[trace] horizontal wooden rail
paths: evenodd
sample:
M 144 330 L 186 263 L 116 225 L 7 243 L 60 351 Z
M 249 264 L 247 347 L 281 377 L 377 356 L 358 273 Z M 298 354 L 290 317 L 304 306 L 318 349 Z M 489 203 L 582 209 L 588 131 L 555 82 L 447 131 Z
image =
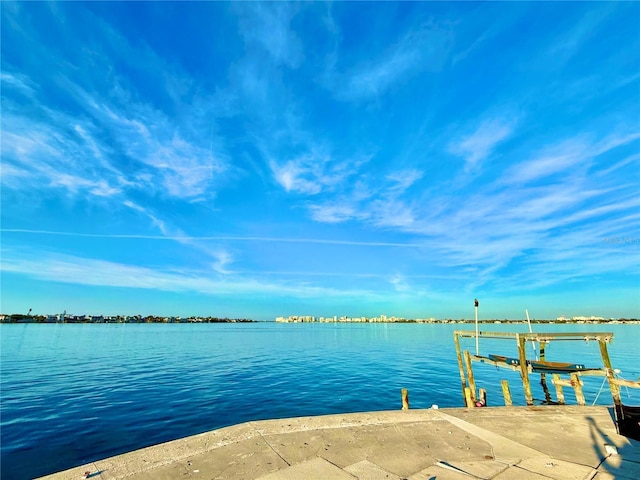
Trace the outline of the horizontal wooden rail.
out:
M 572 379 L 570 380 L 563 379 L 559 378 L 555 378 L 555 375 L 552 379 L 552 383 L 557 386 L 568 387 L 570 387 L 574 388 L 576 384 L 576 381 Z M 578 383 L 582 386 L 585 384 L 582 381 L 578 379 Z
M 527 342 L 535 341 L 539 342 L 562 341 L 566 340 L 601 341 L 610 342 L 614 336 L 612 332 L 576 332 L 572 333 L 566 332 L 556 332 L 550 333 L 544 332 L 540 333 L 510 332 L 481 331 L 477 333 L 479 338 L 491 338 L 498 339 L 524 337 Z M 476 338 L 476 331 L 456 330 L 453 335 L 465 338 Z
M 640 388 L 640 381 L 633 381 L 622 379 L 616 378 L 612 380 L 612 381 L 618 385 L 621 386 L 629 387 L 634 388 Z

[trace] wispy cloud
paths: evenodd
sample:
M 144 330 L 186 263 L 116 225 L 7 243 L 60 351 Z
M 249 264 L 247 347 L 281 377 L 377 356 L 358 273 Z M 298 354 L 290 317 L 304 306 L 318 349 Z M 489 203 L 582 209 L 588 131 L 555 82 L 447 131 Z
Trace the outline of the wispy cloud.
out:
M 226 268 L 233 263 L 234 259 L 233 255 L 225 249 L 219 246 L 211 246 L 210 242 L 204 243 L 202 241 L 221 240 L 226 240 L 223 238 L 207 237 L 209 238 L 187 236 L 182 230 L 171 225 L 166 221 L 159 218 L 157 214 L 153 213 L 147 208 L 141 206 L 128 200 L 122 203 L 127 207 L 135 211 L 148 218 L 153 226 L 157 228 L 162 234 L 162 236 L 116 235 L 103 235 L 77 234 L 69 232 L 38 232 L 47 235 L 54 235 L 58 234 L 70 236 L 85 236 L 103 238 L 135 238 L 148 240 L 152 239 L 169 240 L 173 240 L 181 244 L 189 247 L 205 255 L 211 262 L 211 268 L 216 272 L 222 274 L 232 273 Z
M 278 297 L 293 296 L 300 298 L 328 295 L 340 297 L 372 296 L 374 294 L 365 290 L 342 290 L 301 284 L 297 282 L 268 282 L 237 276 L 212 277 L 210 272 L 177 269 L 173 268 L 158 269 L 66 255 L 46 254 L 40 252 L 36 261 L 33 254 L 5 251 L 0 269 L 5 272 L 10 272 L 41 280 L 92 286 L 134 288 L 178 292 L 195 292 L 217 296 L 232 295 L 261 295 L 266 294 Z
M 423 172 L 416 169 L 409 169 L 407 170 L 397 171 L 392 173 L 387 176 L 387 179 L 392 182 L 388 188 L 396 193 L 402 193 L 405 191 L 423 177 Z
M 149 192 L 180 199 L 195 200 L 213 196 L 213 188 L 225 168 L 220 142 L 213 137 L 212 118 L 204 104 L 215 110 L 212 101 L 194 93 L 193 81 L 178 67 L 163 60 L 145 44 L 133 47 L 116 29 L 84 12 L 94 23 L 94 34 L 84 47 L 92 54 L 83 58 L 71 55 L 55 69 L 41 69 L 37 71 L 37 80 L 17 71 L 10 63 L 3 67 L 2 82 L 4 92 L 22 96 L 21 102 L 3 95 L 3 161 L 12 167 L 6 171 L 18 174 L 11 178 L 3 178 L 3 183 L 10 188 L 26 188 L 45 183 L 54 189 L 63 189 L 73 196 L 84 194 L 106 197 L 134 191 Z M 117 45 L 119 59 L 135 68 L 164 72 L 159 86 L 165 98 L 176 103 L 171 108 L 184 113 L 177 116 L 167 114 L 166 104 L 147 99 L 141 87 L 115 71 L 109 45 Z M 42 46 L 36 31 L 22 30 L 21 41 L 39 55 L 49 51 L 49 58 L 60 54 L 52 47 Z M 44 91 L 49 97 L 65 99 L 64 107 L 59 107 L 56 102 L 42 102 Z M 57 11 L 50 22 L 68 22 L 63 11 Z M 95 38 L 110 40 L 100 44 Z
M 314 195 L 326 190 L 335 190 L 343 188 L 344 182 L 356 174 L 363 161 L 347 161 L 333 158 L 320 147 L 313 144 L 309 144 L 310 151 L 293 159 L 287 160 L 283 164 L 271 159 L 269 164 L 276 182 L 282 186 L 286 191 L 310 195 Z
M 567 61 L 587 45 L 590 38 L 594 37 L 600 26 L 608 20 L 608 16 L 613 10 L 608 6 L 602 6 L 596 9 L 591 9 L 586 13 L 576 22 L 570 25 L 570 27 L 559 35 L 546 53 L 545 58 L 557 61 Z
M 640 227 L 637 178 L 640 129 L 637 119 L 637 63 L 632 53 L 640 44 L 632 21 L 638 5 L 576 5 L 567 10 L 549 4 L 542 13 L 510 4 L 498 7 L 464 3 L 433 9 L 420 4 L 376 4 L 365 12 L 348 4 L 198 4 L 197 13 L 167 22 L 163 11 L 156 24 L 136 24 L 144 15 L 124 17 L 129 8 L 117 2 L 96 10 L 79 3 L 44 4 L 12 2 L 2 8 L 2 225 L 2 234 L 11 273 L 36 279 L 172 291 L 271 297 L 328 298 L 337 290 L 400 299 L 438 297 L 451 304 L 452 292 L 517 292 L 565 284 L 588 286 L 594 277 L 630 279 L 638 268 L 632 245 L 609 246 L 602 238 L 636 238 Z M 521 37 L 522 29 L 543 26 L 545 32 L 534 39 Z M 191 34 L 168 43 L 161 40 L 183 28 Z M 44 243 L 59 252 L 37 250 Z
M 2 182 L 7 188 L 17 189 L 42 187 L 43 184 L 54 189 L 62 189 L 73 195 L 85 193 L 100 197 L 109 197 L 121 192 L 126 183 L 122 176 L 105 167 L 104 158 L 93 140 L 87 137 L 86 131 L 94 127 L 85 120 L 78 120 L 68 115 L 42 108 L 40 113 L 45 119 L 27 118 L 19 115 L 14 109 L 14 104 L 6 101 L 2 119 L 3 140 L 2 144 L 3 166 Z M 103 152 L 109 152 L 108 147 L 104 147 Z M 89 156 L 94 162 L 87 161 Z
M 506 114 L 503 118 L 487 120 L 484 120 L 472 133 L 463 135 L 458 139 L 451 143 L 449 150 L 453 153 L 462 157 L 465 159 L 465 171 L 469 172 L 477 168 L 479 163 L 484 160 L 494 152 L 497 146 L 511 136 L 513 133 L 516 122 L 516 118 L 509 118 Z
M 300 65 L 304 57 L 303 49 L 301 41 L 297 34 L 293 31 L 291 24 L 297 10 L 297 6 L 289 3 L 261 3 L 257 4 L 239 4 L 235 6 L 240 16 L 241 30 L 247 44 L 255 43 L 262 47 L 277 64 L 295 68 Z
M 507 184 L 519 184 L 536 181 L 542 178 L 547 178 L 560 173 L 567 173 L 571 170 L 577 169 L 584 174 L 593 158 L 604 154 L 618 147 L 626 145 L 640 138 L 640 133 L 613 133 L 595 142 L 583 137 L 573 138 L 547 148 L 539 155 L 515 165 L 507 170 L 501 180 Z
M 357 220 L 365 220 L 369 216 L 367 213 L 358 211 L 357 205 L 352 205 L 344 202 L 338 203 L 327 202 L 320 204 L 314 204 L 309 206 L 311 217 L 314 221 L 325 223 L 339 223 L 356 219 Z
M 402 198 L 409 188 L 422 178 L 422 172 L 416 169 L 394 171 L 381 178 L 376 177 L 370 181 L 366 182 L 362 179 L 351 189 L 335 198 L 321 199 L 309 204 L 308 208 L 314 221 L 326 223 L 338 223 L 352 221 L 370 223 L 378 227 L 389 228 L 400 228 L 407 227 L 413 224 L 415 220 L 415 214 L 413 205 Z
M 25 97 L 32 99 L 35 97 L 37 87 L 32 80 L 24 75 L 4 71 L 0 73 L 0 80 L 2 83 L 2 88 L 5 89 L 15 90 Z
M 325 73 L 325 81 L 338 99 L 360 101 L 381 95 L 400 81 L 419 72 L 436 72 L 440 70 L 447 59 L 453 44 L 453 34 L 449 28 L 432 21 L 423 24 L 405 34 L 396 42 L 390 45 L 379 55 L 354 67 L 341 72 L 330 70 Z M 335 61 L 330 67 L 335 68 Z

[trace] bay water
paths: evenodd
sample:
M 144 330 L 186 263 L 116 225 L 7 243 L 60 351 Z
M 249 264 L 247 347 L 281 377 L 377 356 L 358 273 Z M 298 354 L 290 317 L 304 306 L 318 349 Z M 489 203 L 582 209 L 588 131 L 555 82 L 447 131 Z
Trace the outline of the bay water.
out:
M 0 417 L 1 479 L 32 478 L 143 447 L 246 421 L 265 419 L 380 410 L 401 409 L 401 388 L 408 388 L 411 408 L 462 407 L 463 401 L 453 338 L 453 330 L 474 330 L 471 324 L 279 324 L 266 322 L 242 324 L 0 324 Z M 537 332 L 612 331 L 615 336 L 609 350 L 612 363 L 624 378 L 637 380 L 640 375 L 640 325 L 548 325 L 534 325 Z M 476 384 L 487 389 L 489 405 L 503 405 L 500 379 L 509 380 L 515 404 L 525 404 L 519 373 L 474 363 Z M 589 367 L 602 367 L 598 342 L 552 342 L 547 348 L 547 360 L 582 363 Z M 584 377 L 586 402 L 610 406 L 612 398 L 601 377 Z M 514 340 L 480 340 L 480 352 L 517 356 Z M 482 324 L 482 330 L 528 331 L 526 324 Z M 640 406 L 640 389 L 622 389 L 623 403 Z M 533 375 L 532 384 L 536 401 L 545 398 Z M 475 352 L 475 339 L 463 339 L 463 348 Z M 571 389 L 564 389 L 568 404 L 576 402 Z

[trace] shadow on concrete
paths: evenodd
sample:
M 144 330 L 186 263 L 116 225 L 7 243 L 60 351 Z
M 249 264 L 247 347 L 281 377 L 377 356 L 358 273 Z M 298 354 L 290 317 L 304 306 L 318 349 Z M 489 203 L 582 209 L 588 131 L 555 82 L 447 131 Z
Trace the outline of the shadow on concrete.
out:
M 598 456 L 600 463 L 596 468 L 600 471 L 609 473 L 615 478 L 625 478 L 636 479 L 640 478 L 640 442 L 626 437 L 624 443 L 620 446 L 620 441 L 616 442 L 596 424 L 595 420 L 591 417 L 586 417 L 586 421 L 588 422 L 594 451 Z M 615 424 L 615 417 L 612 413 L 612 420 Z

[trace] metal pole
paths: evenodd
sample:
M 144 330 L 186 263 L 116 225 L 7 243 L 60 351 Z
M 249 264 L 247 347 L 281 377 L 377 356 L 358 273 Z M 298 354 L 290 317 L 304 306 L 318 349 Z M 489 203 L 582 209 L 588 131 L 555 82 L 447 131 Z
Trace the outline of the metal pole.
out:
M 525 311 L 529 329 L 529 332 L 532 333 L 532 328 L 527 308 Z M 532 345 L 534 353 L 536 360 L 538 360 L 538 356 L 536 350 L 535 341 L 532 340 Z
M 480 355 L 479 354 L 479 343 L 478 316 L 478 307 L 479 303 L 477 299 L 474 300 L 475 310 L 475 327 L 476 347 L 476 356 Z

